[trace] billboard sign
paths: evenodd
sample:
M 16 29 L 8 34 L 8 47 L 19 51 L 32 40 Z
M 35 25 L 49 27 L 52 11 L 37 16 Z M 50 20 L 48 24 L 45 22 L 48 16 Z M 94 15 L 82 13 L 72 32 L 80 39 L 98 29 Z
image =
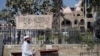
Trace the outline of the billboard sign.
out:
M 25 15 L 23 16 L 22 14 L 21 16 L 17 16 L 16 19 L 16 29 L 47 29 L 47 28 L 51 29 L 52 27 L 52 15 Z

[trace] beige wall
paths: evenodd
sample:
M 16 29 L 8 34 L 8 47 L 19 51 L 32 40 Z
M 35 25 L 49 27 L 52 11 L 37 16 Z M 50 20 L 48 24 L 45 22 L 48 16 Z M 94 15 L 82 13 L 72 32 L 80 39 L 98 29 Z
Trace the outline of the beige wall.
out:
M 80 56 L 80 52 L 81 53 L 87 52 L 87 48 L 86 45 L 76 44 L 59 44 L 61 45 L 56 44 L 51 46 L 53 46 L 53 48 L 58 48 L 59 49 L 58 52 L 59 56 Z M 21 45 L 5 45 L 4 48 L 4 53 L 3 51 L 4 56 L 12 56 L 11 53 L 14 53 L 21 52 Z M 32 49 L 34 47 L 35 50 L 37 50 L 36 56 L 40 56 L 40 51 L 41 49 L 45 49 L 45 45 L 42 46 L 42 47 L 39 45 L 32 45 Z M 94 49 L 92 49 L 92 52 L 96 52 L 97 51 L 97 47 L 94 47 Z M 100 45 L 98 48 L 99 52 L 100 50 Z M 88 54 L 85 55 L 88 56 Z M 93 55 L 93 54 L 92 53 L 92 55 Z

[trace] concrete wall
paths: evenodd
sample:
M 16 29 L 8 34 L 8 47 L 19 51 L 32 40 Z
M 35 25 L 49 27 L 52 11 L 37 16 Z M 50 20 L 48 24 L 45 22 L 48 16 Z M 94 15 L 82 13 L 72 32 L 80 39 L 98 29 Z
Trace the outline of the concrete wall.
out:
M 87 52 L 87 49 L 84 44 L 84 48 L 83 45 L 76 44 L 70 45 L 72 44 L 60 44 L 62 45 L 55 44 L 57 45 L 52 45 L 53 47 L 53 49 L 60 49 L 58 50 L 59 56 L 80 56 L 80 53 L 83 53 Z M 6 56 L 12 56 L 11 53 L 14 53 L 21 52 L 21 45 L 5 45 L 4 47 L 4 51 L 3 55 Z M 32 45 L 32 50 L 34 46 L 35 51 L 36 49 L 37 51 L 36 56 L 40 56 L 40 50 L 45 49 L 45 47 L 46 45 L 41 46 L 39 45 Z M 97 50 L 97 48 L 96 47 L 91 51 L 96 52 Z M 98 47 L 99 52 L 100 51 L 100 47 Z M 87 56 L 88 56 L 88 54 L 84 55 Z

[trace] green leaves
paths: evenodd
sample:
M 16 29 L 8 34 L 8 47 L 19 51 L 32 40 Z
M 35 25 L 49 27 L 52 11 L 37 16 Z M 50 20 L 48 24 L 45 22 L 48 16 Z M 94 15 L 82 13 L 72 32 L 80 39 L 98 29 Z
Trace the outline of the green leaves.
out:
M 17 13 L 16 14 L 19 12 L 21 12 L 21 14 L 37 14 L 37 12 L 41 14 L 47 14 L 51 12 L 55 13 L 56 10 L 57 12 L 58 7 L 57 9 L 58 5 L 58 4 L 61 5 L 61 4 L 57 3 L 57 1 L 62 1 L 60 0 L 55 1 L 57 0 L 7 0 L 6 4 L 6 8 L 7 7 L 10 9 L 15 10 L 13 11 Z M 56 8 L 56 9 L 55 9 L 55 8 Z
M 29 10 L 33 10 L 30 8 L 32 7 L 34 3 L 33 0 L 7 0 L 6 5 L 7 7 L 15 11 L 17 15 L 18 11 L 19 11 L 23 14 L 24 13 L 29 13 Z M 26 10 L 29 9 L 28 11 Z
M 14 18 L 14 15 L 27 14 L 38 14 L 36 15 L 41 14 L 45 14 L 43 15 L 47 14 L 56 13 L 57 12 L 58 14 L 57 10 L 58 12 L 58 8 L 60 5 L 61 7 L 61 3 L 56 3 L 59 1 L 63 1 L 61 0 L 6 0 L 6 5 L 5 3 L 6 9 L 8 11 L 3 12 L 5 11 L 1 12 L 0 16 L 4 19 L 8 19 L 11 20 L 9 19 Z M 6 14 L 6 12 L 7 12 L 7 13 Z M 59 6 L 58 6 L 58 5 L 59 5 Z
M 88 6 L 86 6 L 95 10 L 93 11 L 97 11 L 100 10 L 100 0 L 89 0 L 89 2 L 87 2 Z M 82 3 L 85 4 L 85 2 Z M 84 0 L 84 1 L 85 1 L 86 0 Z M 83 4 L 83 6 L 84 6 L 84 5 Z

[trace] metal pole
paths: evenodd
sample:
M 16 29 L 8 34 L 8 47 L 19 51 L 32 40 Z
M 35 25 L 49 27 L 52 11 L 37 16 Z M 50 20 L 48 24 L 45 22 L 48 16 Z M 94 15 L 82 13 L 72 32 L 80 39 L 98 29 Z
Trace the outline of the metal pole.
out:
M 87 14 L 87 2 L 86 1 L 88 0 L 85 0 L 85 28 L 87 31 L 87 16 L 86 18 Z

